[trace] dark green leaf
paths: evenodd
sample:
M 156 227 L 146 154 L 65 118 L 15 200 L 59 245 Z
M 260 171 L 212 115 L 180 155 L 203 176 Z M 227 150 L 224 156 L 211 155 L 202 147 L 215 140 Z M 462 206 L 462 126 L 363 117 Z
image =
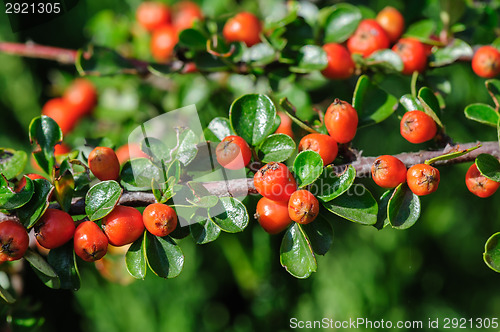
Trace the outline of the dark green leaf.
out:
M 456 61 L 462 57 L 472 57 L 474 53 L 472 47 L 465 42 L 459 39 L 454 39 L 451 43 L 444 47 L 435 49 L 431 55 L 429 61 L 429 66 L 434 67 L 439 67 L 447 65 L 452 63 Z
M 37 275 L 45 285 L 51 288 L 56 289 L 60 288 L 60 281 L 59 277 L 52 267 L 47 262 L 46 260 L 37 253 L 30 249 L 28 249 L 25 254 L 24 257 L 30 264 L 33 269 Z
M 179 45 L 185 46 L 191 50 L 198 51 L 202 51 L 206 50 L 207 40 L 203 34 L 199 31 L 194 29 L 183 29 L 179 34 Z
M 66 159 L 61 163 L 59 175 L 54 181 L 55 193 L 56 200 L 64 211 L 69 211 L 74 193 L 75 186 L 75 182 L 73 177 L 71 164 L 70 164 L 68 159 Z
M 487 241 L 485 245 L 485 251 L 483 254 L 483 258 L 487 266 L 496 272 L 500 272 L 500 232 L 499 232 L 492 235 Z
M 91 46 L 88 51 L 79 50 L 75 62 L 76 67 L 81 76 L 89 75 L 104 76 L 111 75 L 135 73 L 135 68 L 133 64 L 115 51 L 108 48 L 96 46 Z
M 27 161 L 27 154 L 23 151 L 17 151 L 9 149 L 0 148 L 0 172 L 4 175 L 6 179 L 10 180 L 19 175 L 24 169 L 26 165 Z
M 44 179 L 33 179 L 34 193 L 29 202 L 17 211 L 17 215 L 23 225 L 27 228 L 31 228 L 45 212 L 49 205 L 48 199 L 54 188 L 50 183 L 50 182 Z
M 362 18 L 361 12 L 359 10 L 356 6 L 346 3 L 342 3 L 332 6 L 332 10 L 326 21 L 325 30 L 325 43 L 335 42 L 336 43 L 341 43 L 347 40 L 355 31 Z
M 51 249 L 48 256 L 48 262 L 56 272 L 60 279 L 60 286 L 62 289 L 77 290 L 80 288 L 80 277 L 77 265 L 76 266 L 75 254 L 73 248 L 73 241 L 69 241 L 69 242 L 62 246 L 54 249 Z
M 316 152 L 311 150 L 306 150 L 298 154 L 294 162 L 293 166 L 294 172 L 296 176 L 299 187 L 304 187 L 312 183 L 318 179 L 321 175 L 323 171 L 323 162 L 320 155 Z
M 262 94 L 247 94 L 235 100 L 231 106 L 230 111 L 230 120 L 233 131 L 243 138 L 252 146 L 256 146 L 262 142 L 272 131 L 276 114 L 276 110 L 274 105 L 270 98 Z
M 339 175 L 336 174 L 335 169 L 331 164 L 324 169 L 322 174 L 311 186 L 310 191 L 316 195 L 318 199 L 327 202 L 332 200 L 341 195 L 350 188 L 354 181 L 356 177 L 356 172 L 355 168 L 351 165 L 345 169 L 343 173 Z
M 33 155 L 40 167 L 48 174 L 52 174 L 52 169 L 55 163 L 54 150 L 55 145 L 62 141 L 63 137 L 62 131 L 54 120 L 46 116 L 43 115 L 32 120 L 29 127 L 29 135 L 33 153 Z
M 380 201 L 378 205 L 377 223 L 373 226 L 379 230 L 383 229 L 384 228 L 390 224 L 387 213 L 388 211 L 387 207 L 394 191 L 394 189 L 392 189 L 384 192 L 380 198 Z
M 441 108 L 440 107 L 439 101 L 432 90 L 426 87 L 422 87 L 418 93 L 418 98 L 422 105 L 425 113 L 432 117 L 438 126 L 443 127 L 443 125 L 440 120 L 437 114 L 440 113 Z
M 211 54 L 203 52 L 195 54 L 194 60 L 197 69 L 204 71 L 208 71 L 212 72 L 223 71 L 228 69 L 228 65 L 223 61 L 219 58 Z
M 421 210 L 419 197 L 411 191 L 406 183 L 401 183 L 395 190 L 388 203 L 387 211 L 388 218 L 393 228 L 400 229 L 406 229 L 414 225 L 420 215 L 420 210 Z
M 401 72 L 404 67 L 403 62 L 400 56 L 395 52 L 389 49 L 385 49 L 383 50 L 377 51 L 371 54 L 366 60 L 367 65 L 371 67 L 375 66 L 385 70 L 390 71 Z
M 222 117 L 216 117 L 209 123 L 208 128 L 219 141 L 221 141 L 226 137 L 232 135 L 234 135 L 234 132 L 232 131 L 229 119 Z
M 34 191 L 34 185 L 32 180 L 25 175 L 26 184 L 21 191 L 17 192 L 14 189 L 10 188 L 8 182 L 2 174 L 0 174 L 0 209 L 5 209 L 9 210 L 12 209 L 16 209 L 23 206 L 28 203 L 33 195 Z
M 417 110 L 424 111 L 423 106 L 422 106 L 420 101 L 409 94 L 404 94 L 400 99 L 400 104 L 407 110 L 405 111 L 410 111 Z
M 283 134 L 275 134 L 270 136 L 269 136 L 262 142 L 258 148 L 258 153 L 259 157 L 264 163 L 275 162 L 282 162 L 288 159 L 295 151 L 296 145 L 293 139 L 287 135 Z
M 295 277 L 302 279 L 308 278 L 312 272 L 316 272 L 317 268 L 317 262 L 309 241 L 303 230 L 299 224 L 294 223 L 286 232 L 283 238 L 280 249 L 280 260 L 281 264 L 289 273 Z
M 234 198 L 230 197 L 220 197 L 220 203 L 216 207 L 209 210 L 209 214 L 213 223 L 220 227 L 221 231 L 232 233 L 241 232 L 247 227 L 249 220 L 248 213 L 245 206 L 238 200 Z
M 96 184 L 88 191 L 85 200 L 85 210 L 89 220 L 93 221 L 101 219 L 110 213 L 114 208 L 118 202 L 121 196 L 123 191 L 119 184 L 115 181 L 104 181 Z
M 194 215 L 190 223 L 189 227 L 193 238 L 197 244 L 205 244 L 211 242 L 215 240 L 220 236 L 221 228 L 214 223 L 208 216 L 204 215 L 203 216 L 199 215 Z
M 487 154 L 481 154 L 476 158 L 475 163 L 481 174 L 490 179 L 497 182 L 500 182 L 500 162 L 494 156 Z
M 165 278 L 173 278 L 179 275 L 182 270 L 184 262 L 184 256 L 180 248 L 169 236 L 163 237 L 158 237 L 146 232 L 145 244 L 146 248 L 147 263 L 153 272 L 160 277 Z
M 306 45 L 300 48 L 298 58 L 297 57 L 298 63 L 297 67 L 293 67 L 292 71 L 300 73 L 308 73 L 312 71 L 318 70 L 322 70 L 326 67 L 328 63 L 328 59 L 326 53 L 322 47 L 314 45 Z
M 397 98 L 390 94 L 389 94 L 379 87 L 371 82 L 367 75 L 362 75 L 358 80 L 353 97 L 353 106 L 358 113 L 360 118 L 358 126 L 361 127 L 378 123 L 389 117 L 396 109 L 398 102 Z
M 6 302 L 10 304 L 12 304 L 16 302 L 16 300 L 12 294 L 7 290 L 1 286 L 0 287 L 0 297 Z
M 378 204 L 369 191 L 361 184 L 355 184 L 349 191 L 334 199 L 328 202 L 323 202 L 323 206 L 335 214 L 341 217 L 360 224 L 367 225 L 373 225 L 377 222 Z
M 491 126 L 496 127 L 499 120 L 499 115 L 492 106 L 485 104 L 478 103 L 472 104 L 467 106 L 464 111 L 467 118 L 478 122 L 484 124 Z
M 141 142 L 141 150 L 143 151 L 155 161 L 159 162 L 163 162 L 167 161 L 171 158 L 170 156 L 171 150 L 160 140 L 156 138 L 152 137 L 145 137 Z
M 314 252 L 315 253 L 321 255 L 325 255 L 330 248 L 333 242 L 333 229 L 330 223 L 320 215 L 312 222 L 301 226 L 307 237 Z
M 126 266 L 127 270 L 134 278 L 139 279 L 144 279 L 146 275 L 147 268 L 145 242 L 146 232 L 134 242 L 130 247 L 127 252 L 125 257 L 126 261 Z

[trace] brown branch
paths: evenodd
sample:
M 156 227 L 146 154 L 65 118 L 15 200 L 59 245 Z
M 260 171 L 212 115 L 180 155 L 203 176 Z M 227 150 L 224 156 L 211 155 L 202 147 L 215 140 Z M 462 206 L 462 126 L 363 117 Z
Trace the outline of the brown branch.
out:
M 75 50 L 53 47 L 40 45 L 30 42 L 24 44 L 22 43 L 18 43 L 0 42 L 0 52 L 8 54 L 17 55 L 27 57 L 44 59 L 56 61 L 65 64 L 74 64 L 76 59 L 77 51 Z

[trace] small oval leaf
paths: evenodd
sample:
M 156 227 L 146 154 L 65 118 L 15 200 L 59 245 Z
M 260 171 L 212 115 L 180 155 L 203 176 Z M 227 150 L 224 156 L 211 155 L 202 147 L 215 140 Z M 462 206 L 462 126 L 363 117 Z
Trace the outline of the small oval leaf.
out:
M 388 203 L 387 210 L 388 219 L 393 228 L 400 229 L 406 229 L 414 225 L 419 218 L 421 209 L 419 197 L 412 192 L 411 191 L 406 183 L 401 183 L 395 190 Z
M 245 206 L 238 200 L 234 198 L 230 197 L 220 197 L 220 204 L 209 210 L 209 213 L 213 222 L 223 231 L 231 233 L 241 232 L 247 227 L 249 220 L 248 212 Z
M 143 235 L 136 240 L 129 248 L 127 252 L 125 257 L 126 263 L 126 267 L 131 276 L 135 278 L 144 280 L 146 274 L 147 268 L 145 244 L 146 230 Z
M 17 211 L 17 215 L 23 225 L 28 229 L 32 227 L 39 219 L 45 212 L 49 205 L 48 199 L 54 188 L 48 180 L 42 179 L 33 179 L 34 189 L 34 193 L 29 202 Z
M 483 254 L 483 258 L 487 266 L 494 271 L 500 273 L 500 232 L 499 232 L 492 235 L 487 241 L 485 245 L 485 251 Z
M 27 163 L 27 156 L 26 152 L 9 149 L 0 148 L 0 172 L 4 175 L 6 179 L 10 180 L 19 175 L 24 169 Z
M 351 189 L 340 196 L 328 202 L 323 202 L 323 206 L 335 214 L 350 221 L 364 225 L 373 225 L 377 222 L 378 204 L 369 191 L 361 184 L 355 184 Z
M 329 165 L 324 169 L 322 174 L 311 186 L 310 191 L 321 200 L 327 202 L 341 195 L 350 188 L 354 181 L 356 177 L 356 172 L 355 168 L 351 165 L 345 169 L 343 173 L 339 175 L 335 172 L 335 166 Z
M 293 168 L 298 182 L 299 187 L 304 187 L 312 183 L 318 179 L 321 175 L 323 171 L 323 162 L 320 155 L 316 152 L 311 150 L 306 150 L 298 154 L 294 162 Z
M 332 6 L 332 10 L 326 21 L 325 30 L 325 43 L 335 42 L 336 43 L 341 43 L 345 41 L 354 33 L 362 18 L 360 10 L 356 6 L 346 3 L 341 3 L 336 5 Z
M 43 115 L 32 120 L 29 127 L 29 136 L 32 148 L 34 158 L 45 173 L 52 174 L 52 169 L 55 163 L 54 150 L 54 146 L 58 143 L 62 141 L 63 137 L 62 131 L 56 122 L 48 116 Z
M 487 154 L 481 154 L 476 158 L 475 163 L 481 174 L 490 179 L 497 182 L 500 182 L 500 163 L 497 158 L 491 155 Z
M 477 103 L 466 106 L 464 113 L 466 117 L 471 120 L 494 127 L 496 127 L 499 120 L 499 115 L 494 108 L 486 104 Z
M 293 223 L 292 227 L 289 227 L 284 236 L 280 248 L 280 261 L 282 266 L 292 275 L 297 278 L 303 279 L 308 278 L 311 274 L 317 270 L 317 262 L 309 241 L 307 237 L 299 224 Z
M 116 181 L 103 181 L 93 186 L 87 193 L 85 200 L 85 210 L 89 220 L 94 221 L 102 218 L 109 214 L 114 208 L 118 202 L 122 194 L 122 189 Z
M 269 136 L 262 142 L 258 148 L 258 154 L 261 161 L 265 163 L 273 162 L 282 162 L 290 158 L 295 151 L 296 147 L 294 140 L 287 135 L 283 134 L 274 134 Z
M 54 249 L 51 249 L 49 253 L 47 258 L 48 262 L 56 272 L 60 279 L 60 288 L 64 289 L 75 290 L 79 290 L 81 282 L 79 272 L 76 263 L 75 255 L 73 247 L 73 241 L 69 241 L 69 242 L 62 246 Z
M 8 209 L 6 210 L 16 209 L 21 207 L 28 203 L 33 195 L 34 191 L 34 185 L 32 180 L 26 176 L 25 177 L 26 183 L 24 187 L 21 191 L 17 192 L 14 189 L 10 188 L 8 182 L 2 174 L 0 174 L 0 209 Z
M 184 256 L 180 248 L 169 236 L 163 237 L 158 237 L 146 232 L 145 242 L 147 262 L 151 270 L 158 276 L 164 278 L 173 278 L 179 275 L 183 269 L 184 261 Z

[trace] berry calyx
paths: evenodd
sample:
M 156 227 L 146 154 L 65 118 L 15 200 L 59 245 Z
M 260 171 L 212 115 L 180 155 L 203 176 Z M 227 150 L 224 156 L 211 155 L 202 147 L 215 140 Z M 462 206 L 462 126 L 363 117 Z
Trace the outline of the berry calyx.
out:
M 243 42 L 249 47 L 254 45 L 260 43 L 260 34 L 262 30 L 262 25 L 260 21 L 254 14 L 247 12 L 241 12 L 236 15 L 232 18 L 228 20 L 224 26 L 223 31 L 223 35 L 227 42 Z
M 387 6 L 378 13 L 375 19 L 377 22 L 384 30 L 387 34 L 391 43 L 396 41 L 400 37 L 404 30 L 405 22 L 403 15 L 399 11 L 393 7 Z
M 115 153 L 111 148 L 105 147 L 97 147 L 89 154 L 88 161 L 89 167 L 91 171 L 98 179 L 102 181 L 111 180 L 117 180 L 119 176 L 120 168 L 120 164 L 117 157 Z
M 62 246 L 72 238 L 75 232 L 75 224 L 71 216 L 67 213 L 63 211 L 49 208 L 34 226 L 35 237 L 38 243 L 43 247 L 47 249 L 53 249 Z
M 119 205 L 114 208 L 113 211 L 102 219 L 102 227 L 107 237 L 110 244 L 114 246 L 122 246 L 133 242 L 139 238 L 143 233 L 145 227 L 141 213 L 136 209 L 131 207 Z
M 10 220 L 6 220 L 1 222 L 0 223 L 0 262 L 11 261 L 17 260 L 23 257 L 28 247 L 29 243 L 29 237 L 26 230 L 23 225 L 16 221 Z
M 296 191 L 297 185 L 295 179 L 287 166 L 282 163 L 272 162 L 267 164 L 257 171 L 254 176 L 254 184 L 257 191 L 263 196 L 274 201 L 288 201 L 292 193 Z
M 272 234 L 277 234 L 285 230 L 292 222 L 288 212 L 288 201 L 274 201 L 269 199 L 263 196 L 259 201 L 257 205 L 255 217 L 261 226 L 267 233 Z
M 304 136 L 299 143 L 298 148 L 299 152 L 307 150 L 311 150 L 316 152 L 320 155 L 324 165 L 331 164 L 335 159 L 337 155 L 338 151 L 338 147 L 337 143 L 334 138 L 328 135 L 320 134 L 309 134 Z
M 485 78 L 492 78 L 498 76 L 500 73 L 500 51 L 494 47 L 487 45 L 479 48 L 475 53 L 472 59 L 472 68 L 475 73 L 479 76 Z
M 155 203 L 147 206 L 143 212 L 143 222 L 147 230 L 152 234 L 157 236 L 162 237 L 166 236 L 175 230 L 178 222 L 177 215 L 174 209 L 167 205 L 159 203 Z
M 154 59 L 159 62 L 165 62 L 172 57 L 174 49 L 178 41 L 178 34 L 176 29 L 172 26 L 166 25 L 154 30 L 151 39 L 150 49 Z
M 337 143 L 346 143 L 351 141 L 355 136 L 358 123 L 358 115 L 356 110 L 348 103 L 338 99 L 335 100 L 328 108 L 325 114 L 324 122 L 329 134 Z
M 472 164 L 468 170 L 465 177 L 465 182 L 467 187 L 470 192 L 479 197 L 484 198 L 488 197 L 494 194 L 500 186 L 500 183 L 487 178 L 481 174 L 476 165 L 477 164 Z
M 425 69 L 427 63 L 427 53 L 425 45 L 419 41 L 415 39 L 411 38 L 402 38 L 393 46 L 392 50 L 400 56 L 403 62 L 404 67 L 402 73 L 406 75 L 411 75 L 414 71 L 421 72 Z
M 410 189 L 413 193 L 419 196 L 422 196 L 430 194 L 434 192 L 438 189 L 440 178 L 440 174 L 438 169 L 426 164 L 417 164 L 408 169 L 407 174 L 407 182 Z
M 290 218 L 294 221 L 300 224 L 307 224 L 315 220 L 319 212 L 319 203 L 316 197 L 312 193 L 307 190 L 298 190 L 292 194 L 288 203 L 288 210 Z
M 366 19 L 361 21 L 353 35 L 347 40 L 347 47 L 351 53 L 356 53 L 360 54 L 365 58 L 369 56 L 375 51 L 388 48 L 390 44 L 389 38 L 383 28 L 373 19 Z
M 171 20 L 171 13 L 169 7 L 163 3 L 152 1 L 147 1 L 141 3 L 138 7 L 136 13 L 136 18 L 139 24 L 147 30 L 151 32 L 159 28 L 164 25 L 170 24 Z
M 219 164 L 225 168 L 233 170 L 236 170 L 244 168 L 250 162 L 252 154 L 249 146 L 243 138 L 239 136 L 232 135 L 226 137 L 217 145 L 216 152 L 216 157 Z
M 376 184 L 383 188 L 393 188 L 406 181 L 407 171 L 405 164 L 402 161 L 395 157 L 390 155 L 382 155 L 375 160 L 372 166 L 371 170 L 372 178 Z
M 353 60 L 349 51 L 343 46 L 339 44 L 335 43 L 328 43 L 323 46 L 323 49 L 327 55 L 328 63 L 326 68 L 322 70 L 323 76 L 330 79 L 346 79 L 352 76 L 354 72 L 355 68 L 355 64 Z
M 91 221 L 83 221 L 76 229 L 74 236 L 74 249 L 76 254 L 85 261 L 89 262 L 93 262 L 102 258 L 106 254 L 108 246 L 108 240 L 106 236 L 98 225 Z
M 416 110 L 410 111 L 404 114 L 400 123 L 400 132 L 403 137 L 410 142 L 416 144 L 425 142 L 434 138 L 437 132 L 437 128 L 436 124 L 432 118 L 428 115 L 422 111 Z

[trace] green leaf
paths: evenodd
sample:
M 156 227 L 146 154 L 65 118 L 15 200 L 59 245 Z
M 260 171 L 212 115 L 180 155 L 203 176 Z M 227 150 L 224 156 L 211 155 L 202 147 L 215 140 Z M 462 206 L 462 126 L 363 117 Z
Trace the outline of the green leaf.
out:
M 238 200 L 234 198 L 230 197 L 221 197 L 219 206 L 218 210 L 217 207 L 209 210 L 209 214 L 213 223 L 220 227 L 222 231 L 230 233 L 242 232 L 247 226 L 249 221 L 248 213 L 246 207 Z M 221 211 L 222 208 L 223 212 L 215 215 L 214 214 Z
M 313 183 L 319 177 L 320 177 L 323 171 L 323 162 L 320 156 L 317 152 L 310 150 L 306 150 L 298 154 L 294 162 L 293 167 L 298 183 L 301 188 Z
M 184 263 L 184 256 L 179 246 L 168 236 L 162 237 L 158 237 L 146 232 L 145 242 L 147 262 L 149 267 L 157 276 L 170 279 L 176 277 L 181 273 Z
M 182 70 L 182 68 L 173 68 L 173 66 L 169 64 L 160 64 L 152 63 L 147 66 L 147 70 L 152 74 L 156 76 L 166 78 L 170 78 L 170 75 L 174 73 L 178 72 Z
M 458 39 L 454 39 L 451 43 L 444 47 L 435 49 L 431 55 L 429 61 L 429 66 L 434 67 L 439 67 L 447 65 L 452 63 L 456 61 L 462 57 L 472 57 L 474 53 L 472 47 L 462 40 Z
M 385 50 L 380 50 L 373 53 L 366 59 L 366 64 L 371 67 L 379 67 L 384 70 L 389 71 L 401 72 L 403 70 L 404 66 L 403 62 L 400 56 L 395 52 L 389 49 L 383 49 Z
M 277 57 L 276 52 L 272 46 L 266 43 L 259 43 L 247 49 L 243 53 L 242 60 L 247 63 L 252 63 L 256 65 L 265 65 L 270 63 L 274 61 Z
M 322 174 L 311 186 L 310 191 L 316 195 L 318 199 L 327 202 L 332 200 L 341 195 L 350 188 L 354 181 L 356 177 L 356 172 L 355 168 L 351 165 L 345 169 L 343 173 L 339 175 L 336 174 L 335 169 L 331 164 L 324 169 Z
M 352 106 L 355 108 L 359 115 L 360 120 L 359 121 L 358 127 L 362 127 L 378 123 L 389 117 L 396 109 L 398 102 L 397 98 L 390 94 L 389 94 L 379 87 L 371 82 L 367 75 L 362 75 L 358 80 L 354 93 Z
M 405 37 L 412 37 L 424 42 L 428 41 L 436 29 L 436 25 L 434 21 L 430 20 L 421 20 L 410 25 L 404 34 Z
M 361 184 L 351 187 L 355 189 L 349 191 L 334 199 L 328 202 L 323 202 L 323 206 L 333 213 L 350 221 L 364 225 L 373 225 L 377 222 L 378 204 L 369 191 Z
M 241 137 L 252 146 L 256 146 L 262 142 L 272 131 L 276 114 L 276 110 L 274 104 L 268 96 L 261 94 L 247 94 L 235 100 L 230 108 L 230 122 L 234 132 Z
M 87 193 L 85 200 L 85 210 L 89 220 L 93 221 L 101 219 L 108 215 L 115 207 L 118 203 L 123 191 L 119 184 L 115 181 L 111 180 L 112 181 L 106 181 L 100 182 L 93 186 Z
M 494 108 L 486 104 L 476 103 L 467 106 L 464 111 L 465 115 L 468 119 L 476 121 L 480 123 L 488 125 L 493 127 L 497 127 L 497 124 L 499 120 L 499 115 Z
M 24 257 L 30 264 L 33 269 L 37 275 L 45 285 L 51 288 L 56 289 L 60 288 L 60 281 L 59 277 L 55 271 L 44 258 L 34 251 L 30 249 L 28 249 L 25 254 Z
M 158 162 L 165 162 L 171 158 L 170 155 L 171 150 L 160 140 L 156 138 L 152 137 L 145 137 L 141 142 L 141 150 L 143 151 L 155 161 Z
M 17 211 L 17 215 L 23 225 L 28 229 L 32 227 L 41 217 L 45 212 L 49 205 L 48 199 L 54 188 L 50 183 L 50 182 L 44 179 L 33 179 L 34 191 L 33 195 L 30 200 L 30 201 Z
M 421 209 L 419 197 L 412 192 L 411 191 L 406 183 L 401 183 L 395 190 L 388 203 L 387 210 L 387 214 L 389 221 L 393 228 L 400 229 L 406 229 L 414 225 L 419 218 Z
M 122 167 L 121 174 L 121 183 L 126 190 L 131 191 L 145 191 L 151 189 L 151 180 L 154 179 L 159 182 L 161 177 L 160 175 L 160 171 L 149 159 L 143 158 L 138 158 L 127 161 Z
M 184 46 L 194 51 L 206 51 L 207 39 L 201 32 L 195 29 L 184 29 L 179 34 L 179 45 Z
M 322 47 L 314 45 L 306 45 L 299 48 L 299 53 L 297 58 L 298 64 L 296 67 L 292 67 L 291 71 L 299 73 L 307 73 L 318 70 L 323 70 L 328 64 L 328 60 L 326 52 L 324 51 Z
M 485 251 L 483 254 L 483 258 L 487 266 L 491 269 L 496 272 L 500 272 L 500 242 L 499 244 L 500 236 L 500 232 L 499 232 L 492 235 L 487 241 L 485 245 Z
M 16 300 L 14 296 L 7 290 L 1 286 L 0 287 L 0 297 L 6 302 L 10 304 L 12 304 L 16 302 Z
M 34 185 L 32 180 L 25 175 L 26 184 L 22 190 L 18 192 L 11 188 L 9 186 L 8 182 L 2 174 L 0 174 L 0 209 L 8 209 L 6 210 L 16 209 L 23 206 L 28 203 L 33 195 L 34 191 Z
M 280 249 L 280 261 L 282 266 L 292 275 L 297 278 L 303 279 L 308 278 L 311 274 L 317 270 L 317 262 L 310 243 L 308 239 L 300 225 L 294 222 L 293 225 L 287 229 L 282 241 Z
M 81 76 L 89 75 L 104 76 L 122 74 L 130 74 L 135 72 L 136 70 L 133 64 L 115 51 L 106 47 L 92 46 L 87 51 L 79 50 L 75 62 L 76 68 Z
M 494 79 L 490 79 L 485 81 L 485 83 L 486 87 L 494 102 L 497 109 L 499 109 L 500 107 L 500 80 Z
M 400 99 L 400 104 L 407 110 L 405 111 L 410 111 L 417 110 L 424 111 L 424 109 L 421 103 L 418 99 L 414 97 L 410 94 L 404 94 Z
M 390 224 L 387 213 L 388 211 L 387 207 L 394 191 L 394 189 L 390 189 L 390 190 L 385 191 L 380 198 L 380 201 L 378 205 L 377 223 L 373 225 L 373 226 L 379 230 L 383 229 L 384 228 Z
M 233 130 L 231 128 L 230 120 L 224 117 L 216 117 L 209 123 L 208 128 L 219 141 L 221 141 L 226 137 L 234 134 Z
M 55 145 L 62 141 L 63 137 L 62 131 L 54 120 L 46 116 L 43 115 L 32 120 L 29 127 L 29 136 L 34 157 L 40 167 L 48 174 L 52 174 L 52 169 L 55 163 L 54 150 Z
M 259 145 L 258 150 L 258 155 L 262 162 L 267 163 L 274 161 L 275 162 L 282 162 L 290 158 L 295 151 L 296 147 L 294 140 L 287 135 L 283 134 L 274 134 L 269 136 Z
M 421 103 L 423 107 L 425 113 L 432 117 L 438 126 L 443 127 L 443 125 L 439 118 L 437 114 L 441 111 L 439 101 L 432 90 L 426 87 L 422 87 L 418 93 L 418 99 Z
M 211 54 L 205 52 L 197 53 L 196 54 L 193 60 L 194 60 L 197 69 L 201 71 L 208 71 L 212 72 L 223 71 L 229 69 L 228 65 L 223 61 L 219 58 Z
M 312 222 L 301 226 L 306 235 L 315 254 L 325 255 L 330 248 L 333 242 L 333 229 L 330 223 L 320 215 Z
M 51 249 L 48 255 L 48 262 L 56 272 L 60 279 L 60 288 L 65 289 L 73 290 L 77 291 L 80 287 L 80 277 L 78 269 L 76 262 L 75 255 L 73 247 L 73 241 L 69 241 L 69 242 L 62 246 L 54 249 Z
M 55 196 L 57 201 L 60 205 L 62 209 L 67 212 L 70 209 L 75 187 L 75 183 L 72 172 L 72 166 L 66 158 L 61 164 L 60 168 L 59 175 L 54 181 L 55 192 Z
M 221 228 L 211 220 L 208 216 L 204 215 L 194 215 L 190 223 L 189 227 L 193 238 L 196 244 L 205 244 L 213 241 L 217 239 L 221 232 Z
M 125 257 L 126 261 L 126 267 L 131 276 L 135 278 L 144 280 L 146 275 L 147 267 L 146 256 L 145 239 L 147 231 L 145 231 L 143 235 L 136 240 L 130 247 L 127 252 Z
M 189 164 L 196 157 L 198 150 L 197 145 L 199 141 L 198 136 L 191 130 L 184 130 L 179 137 L 178 148 L 173 156 L 173 157 L 177 159 L 185 166 Z
M 500 163 L 498 159 L 491 155 L 487 154 L 481 154 L 476 158 L 475 163 L 481 174 L 489 179 L 494 180 L 492 181 L 500 182 Z
M 341 43 L 347 40 L 355 31 L 362 18 L 361 12 L 356 6 L 346 3 L 342 3 L 332 6 L 331 13 L 326 20 L 325 31 L 325 43 L 335 42 L 336 43 Z
M 10 180 L 19 175 L 24 169 L 26 165 L 27 161 L 27 154 L 23 151 L 17 151 L 9 149 L 0 148 L 0 172 L 4 175 L 6 179 Z
M 482 145 L 478 145 L 468 149 L 452 151 L 453 152 L 447 153 L 442 155 L 425 161 L 426 164 L 430 165 L 438 161 L 441 161 L 448 160 L 460 157 L 474 150 L 478 149 Z

